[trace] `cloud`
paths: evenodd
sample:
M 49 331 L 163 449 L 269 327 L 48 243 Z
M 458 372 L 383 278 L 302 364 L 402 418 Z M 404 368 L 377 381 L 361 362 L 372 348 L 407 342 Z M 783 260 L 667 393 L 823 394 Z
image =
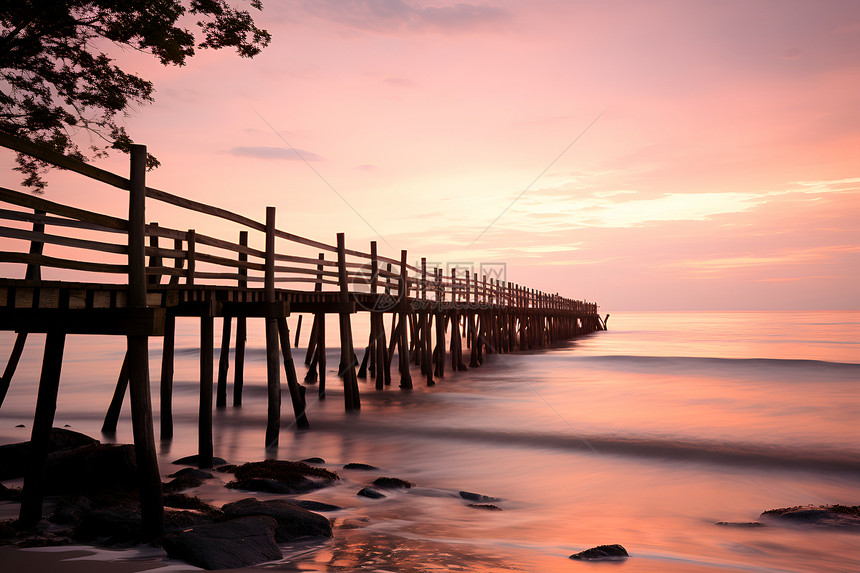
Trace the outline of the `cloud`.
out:
M 283 147 L 261 146 L 241 146 L 232 148 L 227 153 L 238 156 L 252 157 L 263 159 L 302 160 L 311 161 L 324 161 L 325 158 L 315 153 L 300 149 L 292 149 Z
M 460 31 L 497 23 L 507 19 L 510 15 L 500 8 L 481 4 L 459 3 L 440 6 L 422 6 L 417 2 L 407 2 L 403 0 L 315 0 L 304 4 L 307 11 L 321 18 L 364 31 L 381 32 L 389 32 L 403 30 L 429 30 Z
M 383 81 L 388 84 L 399 87 L 415 87 L 416 83 L 412 80 L 407 78 L 399 77 L 389 77 Z

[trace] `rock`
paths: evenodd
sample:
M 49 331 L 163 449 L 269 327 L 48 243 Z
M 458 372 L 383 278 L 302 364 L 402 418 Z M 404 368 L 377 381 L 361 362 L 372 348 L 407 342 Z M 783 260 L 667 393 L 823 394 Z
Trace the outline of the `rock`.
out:
M 275 493 L 303 493 L 329 486 L 335 481 L 340 479 L 337 474 L 326 469 L 313 467 L 301 462 L 295 462 L 280 460 L 268 460 L 261 462 L 250 462 L 237 467 L 233 470 L 236 480 L 227 484 L 227 487 Z
M 343 520 L 339 527 L 342 529 L 358 529 L 366 527 L 371 524 L 371 520 L 367 517 L 360 517 L 356 518 L 348 518 Z
M 23 424 L 19 424 L 14 427 L 18 428 L 22 428 L 27 427 Z
M 201 500 L 195 496 L 190 496 L 183 494 L 167 494 L 163 496 L 163 501 L 165 506 L 180 509 L 188 509 L 207 512 L 215 512 L 219 511 L 213 506 Z
M 0 480 L 13 479 L 23 477 L 27 455 L 29 450 L 29 441 L 0 446 Z M 49 439 L 48 453 L 76 448 L 82 446 L 99 443 L 99 441 L 80 433 L 60 428 L 52 428 Z
M 495 502 L 502 501 L 498 498 L 492 497 L 476 493 L 468 492 L 464 491 L 460 491 L 459 494 L 461 498 L 471 501 L 487 503 L 488 502 Z
M 373 485 L 382 488 L 413 488 L 416 484 L 399 478 L 381 477 L 373 481 Z
M 85 497 L 69 498 L 62 503 L 58 503 L 50 519 L 54 523 L 62 524 L 79 523 L 88 512 L 92 511 L 93 507 L 91 500 Z
M 21 493 L 21 488 L 8 488 L 0 482 L 0 501 L 14 501 L 19 500 Z
M 259 501 L 254 498 L 248 498 L 224 505 L 221 509 L 228 518 L 234 518 L 258 515 L 263 515 L 271 517 L 277 521 L 276 540 L 280 542 L 290 541 L 302 537 L 311 537 L 315 536 L 332 537 L 332 529 L 329 520 L 323 516 L 303 508 L 288 500 Z
M 761 514 L 760 518 L 776 523 L 809 527 L 836 528 L 860 528 L 860 506 L 826 505 L 822 506 L 800 506 L 785 508 L 780 508 L 766 511 Z
M 199 467 L 199 455 L 191 455 L 176 460 L 171 463 L 177 465 L 184 465 L 195 466 Z M 222 458 L 218 457 L 213 457 L 212 462 L 214 466 L 218 466 L 227 465 L 227 461 Z
M 59 450 L 49 455 L 45 475 L 45 492 L 51 494 L 77 494 L 102 491 L 115 488 L 137 488 L 137 472 L 134 445 L 125 445 L 103 444 L 97 442 L 92 444 L 81 446 L 73 449 Z
M 199 567 L 210 570 L 240 568 L 283 558 L 275 539 L 277 523 L 273 518 L 266 516 L 254 516 L 234 519 L 223 522 L 203 525 L 178 533 L 166 535 L 163 539 L 163 546 L 169 557 L 182 560 Z
M 169 494 L 196 487 L 198 487 L 203 484 L 203 480 L 191 474 L 184 474 L 175 478 L 169 482 L 163 484 L 163 492 Z
M 211 479 L 214 477 L 212 473 L 207 471 L 194 468 L 182 468 L 176 472 L 167 476 L 168 477 L 173 478 L 180 477 L 188 475 L 203 480 L 207 479 Z
M 579 560 L 602 561 L 613 561 L 626 559 L 629 555 L 625 548 L 617 543 L 610 545 L 600 545 L 572 555 L 568 558 Z
M 73 537 L 77 540 L 89 541 L 98 540 L 107 545 L 125 544 L 135 542 L 141 538 L 141 519 L 139 507 L 127 505 L 93 510 L 83 514 L 80 523 L 74 530 Z
M 387 497 L 386 495 L 373 489 L 369 487 L 364 487 L 355 495 L 366 497 L 373 499 L 379 499 Z
M 311 511 L 322 511 L 322 512 L 343 510 L 343 508 L 339 506 L 321 502 L 309 500 L 292 500 L 295 504 L 304 509 Z
M 254 478 L 239 480 L 234 480 L 224 485 L 228 488 L 257 492 L 283 494 L 290 494 L 299 493 L 294 488 L 274 479 Z
M 176 509 L 167 507 L 165 509 L 165 531 L 168 533 L 178 533 L 191 528 L 224 520 L 223 514 L 218 509 L 211 512 L 191 510 Z
M 468 507 L 485 510 L 494 511 L 502 511 L 502 508 L 495 505 L 489 504 L 468 504 Z
M 301 460 L 301 462 L 308 463 L 320 464 L 324 464 L 325 462 L 326 461 L 322 458 L 318 457 L 310 457 L 312 458 L 308 458 Z
M 17 536 L 17 532 L 12 525 L 11 520 L 9 521 L 0 522 L 0 540 L 4 540 L 13 538 Z
M 763 527 L 763 524 L 759 522 L 716 522 L 715 525 L 727 527 L 748 528 Z
M 380 469 L 376 467 L 368 464 L 360 463 L 348 463 L 343 466 L 345 470 L 346 469 L 358 470 L 369 471 L 374 471 Z

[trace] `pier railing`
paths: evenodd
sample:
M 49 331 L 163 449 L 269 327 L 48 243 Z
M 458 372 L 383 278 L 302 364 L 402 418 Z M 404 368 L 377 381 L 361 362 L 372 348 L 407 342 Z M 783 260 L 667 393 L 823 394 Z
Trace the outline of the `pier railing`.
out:
M 274 226 L 273 221 L 262 221 L 146 186 L 146 199 L 236 224 L 244 228 L 234 240 L 208 234 L 204 229 L 181 229 L 162 226 L 155 222 L 144 225 L 147 284 L 198 285 L 204 284 L 259 288 L 269 279 L 279 287 L 295 290 L 338 291 L 344 276 L 350 293 L 384 292 L 391 295 L 431 301 L 478 303 L 511 307 L 568 310 L 597 313 L 597 304 L 567 298 L 469 272 L 458 275 L 458 269 L 429 268 L 423 258 L 421 266 L 376 254 L 375 245 L 367 252 L 330 244 L 290 233 Z M 126 282 L 128 271 L 128 220 L 53 202 L 31 194 L 0 187 L 0 221 L 0 237 L 25 241 L 30 243 L 12 243 L 0 253 L 0 263 L 18 263 L 32 267 L 65 269 L 85 273 L 83 282 Z M 131 180 L 0 132 L 0 145 L 126 191 L 130 188 Z M 51 228 L 78 229 L 94 236 L 86 239 L 50 232 Z M 45 244 L 65 247 L 66 256 L 43 255 Z M 248 245 L 276 245 L 267 234 L 288 244 L 271 252 Z M 13 221 L 33 224 L 32 230 L 12 225 Z M 267 256 L 274 261 L 267 278 Z M 268 216 L 274 219 L 274 210 L 270 209 Z

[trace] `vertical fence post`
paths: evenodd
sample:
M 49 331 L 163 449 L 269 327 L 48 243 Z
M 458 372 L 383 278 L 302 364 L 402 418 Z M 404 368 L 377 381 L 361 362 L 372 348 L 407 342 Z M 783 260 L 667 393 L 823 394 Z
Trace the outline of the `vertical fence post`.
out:
M 162 536 L 164 529 L 164 517 L 162 497 L 162 487 L 157 462 L 153 430 L 149 375 L 148 336 L 135 334 L 127 336 L 127 350 L 129 362 L 129 375 L 133 432 L 140 488 L 142 527 L 144 536 L 150 540 Z M 128 256 L 129 280 L 128 303 L 131 308 L 146 308 L 145 245 L 145 194 L 146 146 L 133 145 L 131 151 L 130 197 L 129 204 Z
M 196 234 L 195 230 L 191 229 L 186 232 L 187 252 L 186 258 L 187 263 L 186 268 L 186 284 L 190 286 L 194 285 L 196 262 Z

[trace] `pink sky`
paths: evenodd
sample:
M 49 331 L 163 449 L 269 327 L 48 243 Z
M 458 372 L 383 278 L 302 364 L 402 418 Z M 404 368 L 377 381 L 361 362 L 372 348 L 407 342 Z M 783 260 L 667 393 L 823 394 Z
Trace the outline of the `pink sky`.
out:
M 856 1 L 633 1 L 427 2 L 398 0 L 269 2 L 257 22 L 273 34 L 272 45 L 252 61 L 226 53 L 202 52 L 182 68 L 165 68 L 135 53 L 120 54 L 120 63 L 155 81 L 156 104 L 138 109 L 128 120 L 129 132 L 164 163 L 148 177 L 150 185 L 263 219 L 266 205 L 278 206 L 278 227 L 332 244 L 336 232 L 346 232 L 348 247 L 365 250 L 370 239 L 379 241 L 382 254 L 398 257 L 400 248 L 438 262 L 505 262 L 508 280 L 600 304 L 602 312 L 637 309 L 860 309 L 860 8 Z M 47 199 L 103 205 L 105 200 L 84 195 L 74 182 L 48 187 Z M 115 157 L 100 164 L 124 173 L 124 158 Z M 3 185 L 14 187 L 17 181 L 4 170 Z M 298 148 L 313 170 L 285 145 Z

